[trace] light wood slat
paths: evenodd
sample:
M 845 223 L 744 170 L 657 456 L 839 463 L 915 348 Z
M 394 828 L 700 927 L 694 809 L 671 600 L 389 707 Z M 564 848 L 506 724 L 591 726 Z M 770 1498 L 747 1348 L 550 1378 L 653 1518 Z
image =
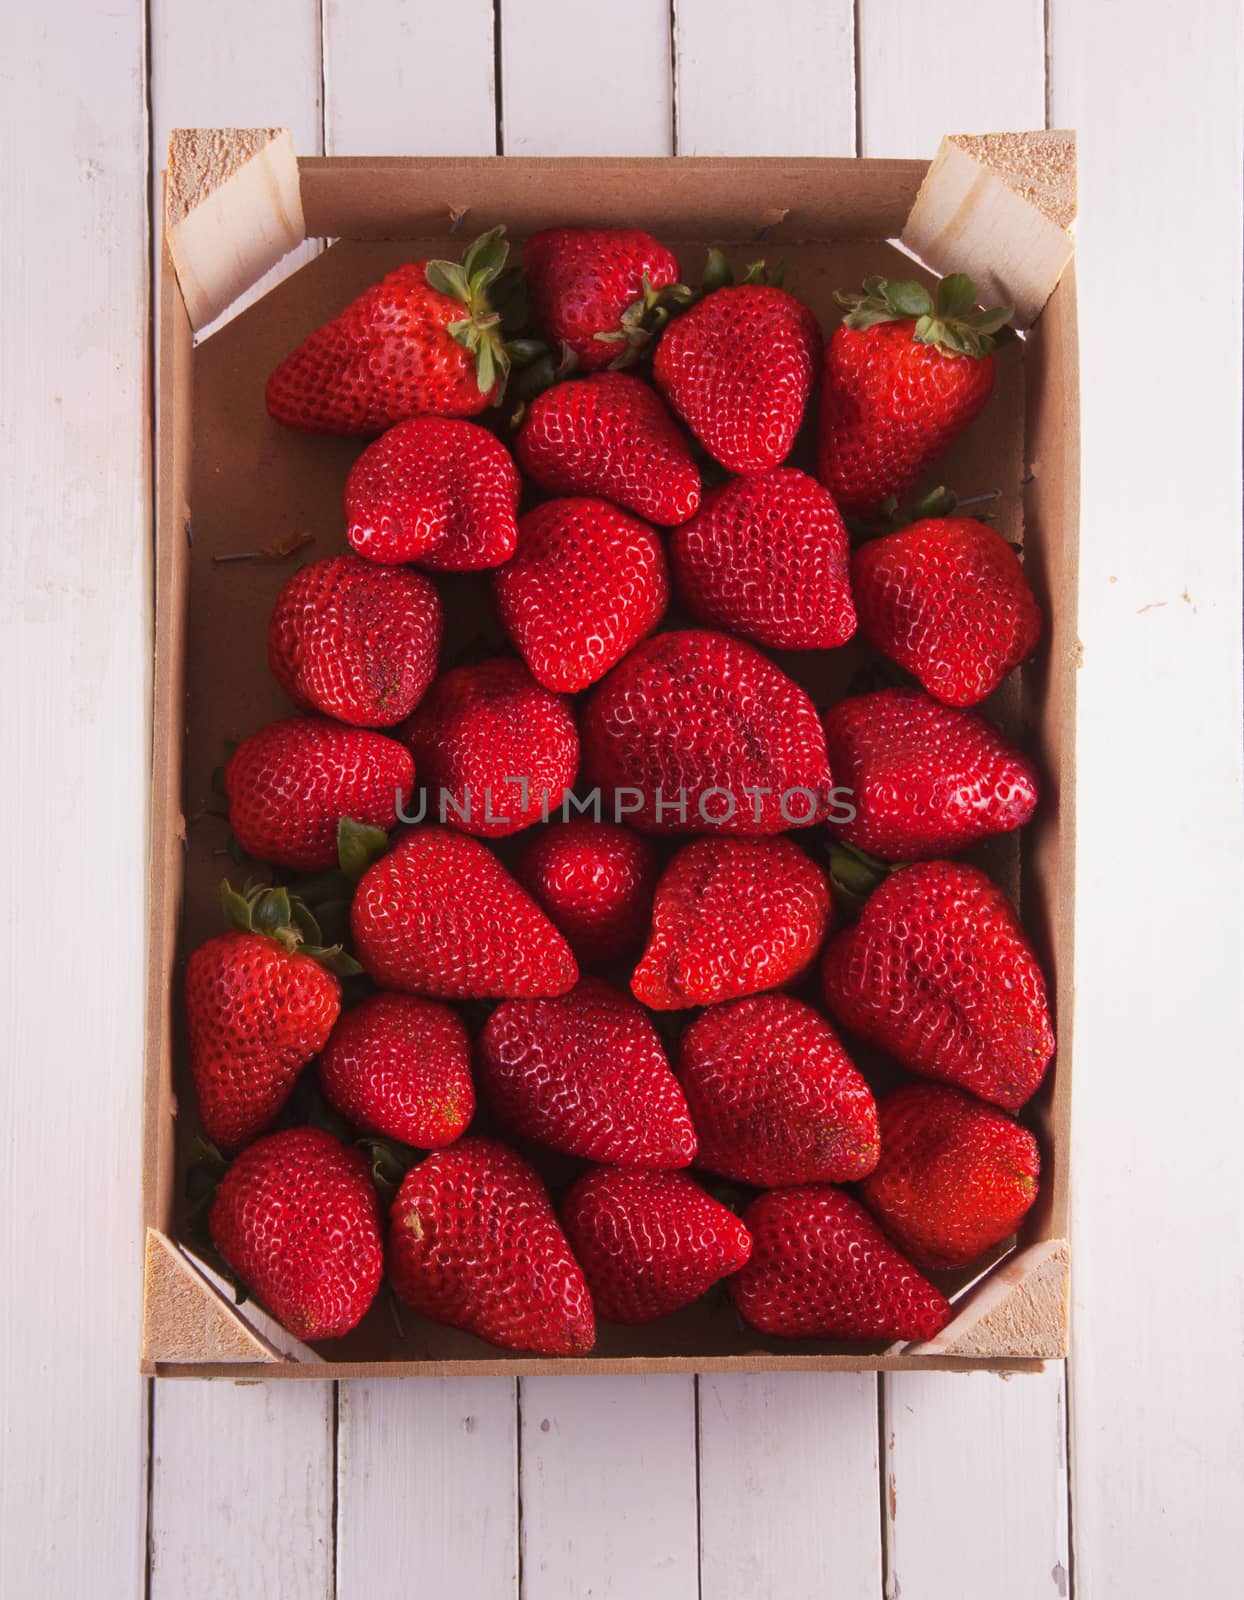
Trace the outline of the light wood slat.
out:
M 753 0 L 679 0 L 675 10 L 677 125 L 679 155 L 851 155 L 855 145 L 855 52 L 853 0 L 791 0 L 759 12 Z
M 518 1585 L 515 1384 L 501 1378 L 343 1383 L 339 1388 L 337 1600 L 368 1600 L 393 1585 L 394 1574 L 416 1575 L 421 1593 L 470 1596 L 472 1600 L 514 1600 Z
M 751 1377 L 706 1375 L 700 1379 L 701 1525 L 702 1600 L 861 1600 L 881 1593 L 881 1531 L 878 1468 L 877 1380 L 869 1375 L 774 1374 Z
M 1044 0 L 959 0 L 946 11 L 933 11 L 925 0 L 858 0 L 861 155 L 876 157 L 933 157 L 943 134 L 1033 129 L 1045 127 L 1045 67 Z
M 1079 271 L 1083 455 L 1078 856 L 1076 1091 L 1073 1125 L 1073 1475 L 1077 1592 L 1081 1600 L 1120 1595 L 1229 1595 L 1244 1563 L 1244 1524 L 1237 1513 L 1244 1472 L 1244 1383 L 1239 1140 L 1244 1026 L 1244 833 L 1241 826 L 1240 539 L 1241 23 L 1234 0 L 1209 0 L 1194 11 L 1151 11 L 1136 29 L 1118 7 L 1052 1 L 1052 119 L 1080 131 Z M 1176 868 L 1149 867 L 1155 835 L 1168 843 Z
M 523 1380 L 520 1436 L 522 1600 L 635 1600 L 698 1600 L 694 1383 L 679 1377 L 601 1378 L 567 1376 Z

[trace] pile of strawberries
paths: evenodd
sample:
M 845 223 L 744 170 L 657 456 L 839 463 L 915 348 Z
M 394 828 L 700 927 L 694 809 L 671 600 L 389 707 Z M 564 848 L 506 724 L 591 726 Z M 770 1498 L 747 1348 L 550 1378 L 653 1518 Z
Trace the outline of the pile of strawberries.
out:
M 1038 1192 L 1038 1145 L 1015 1115 L 1040 1085 L 1054 1048 L 1043 975 L 1004 892 L 958 852 L 1029 820 L 1039 800 L 1035 768 L 975 707 L 1035 648 L 1043 621 L 1015 551 L 986 523 L 953 514 L 898 526 L 893 509 L 988 400 L 1004 311 L 979 311 L 966 277 L 937 287 L 870 278 L 826 344 L 813 313 L 757 267 L 736 284 L 716 251 L 701 289 L 684 286 L 672 252 L 638 230 L 553 229 L 530 239 L 518 274 L 496 229 L 454 262 L 403 265 L 309 337 L 269 378 L 266 404 L 276 422 L 304 432 L 370 436 L 345 484 L 346 549 L 290 576 L 270 618 L 270 666 L 297 713 L 246 737 L 223 773 L 236 845 L 273 871 L 221 899 L 231 927 L 190 954 L 184 982 L 191 1064 L 204 1134 L 230 1161 L 210 1204 L 209 1235 L 228 1269 L 300 1338 L 326 1340 L 358 1325 L 385 1278 L 414 1312 L 515 1350 L 579 1356 L 593 1348 L 596 1318 L 634 1325 L 673 1313 L 721 1282 L 743 1321 L 766 1335 L 869 1341 L 931 1338 L 950 1318 L 948 1299 L 924 1273 L 968 1267 L 1014 1233 Z M 858 631 L 894 669 L 891 683 L 820 708 L 766 651 L 835 651 Z M 441 572 L 476 572 L 514 652 L 443 665 Z M 914 1077 L 878 1102 L 852 1056 L 880 1050 Z M 819 379 L 815 474 L 788 464 Z M 557 820 L 568 797 L 588 793 L 602 812 Z

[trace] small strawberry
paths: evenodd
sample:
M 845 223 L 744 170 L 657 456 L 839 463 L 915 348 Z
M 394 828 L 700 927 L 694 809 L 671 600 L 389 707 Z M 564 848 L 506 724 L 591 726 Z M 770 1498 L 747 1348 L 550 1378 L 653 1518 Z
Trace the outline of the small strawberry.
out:
M 551 493 L 564 496 L 599 496 L 656 524 L 671 525 L 685 521 L 700 506 L 700 474 L 686 441 L 657 393 L 638 377 L 611 371 L 553 386 L 531 402 L 516 440 L 515 451 L 525 475 Z
M 928 1083 L 909 1084 L 883 1099 L 879 1108 L 882 1138 L 881 1162 L 861 1185 L 861 1197 L 896 1244 L 919 1265 L 931 1269 L 954 1269 L 969 1265 L 1016 1231 L 1036 1197 L 1040 1167 L 1039 1151 L 1034 1135 L 1009 1116 L 950 1086 Z
M 695 1156 L 696 1140 L 686 1103 L 655 1029 L 639 1005 L 598 978 L 586 978 L 561 998 L 507 1001 L 495 1009 L 479 1039 L 480 1091 L 501 1120 L 518 1135 L 583 1159 L 664 1170 L 688 1165 Z
M 963 274 L 952 274 L 939 283 L 936 303 L 922 284 L 868 278 L 862 294 L 836 296 L 848 312 L 825 349 L 817 475 L 846 514 L 874 515 L 890 497 L 902 497 L 986 404 L 994 382 L 994 338 L 1012 316 L 1012 307 L 976 312 L 976 284 Z
M 576 818 L 539 832 L 517 862 L 515 874 L 561 931 L 581 964 L 591 966 L 627 959 L 638 950 L 648 930 L 658 873 L 658 861 L 652 844 L 621 825 Z
M 516 555 L 492 576 L 494 597 L 502 624 L 539 682 L 557 692 L 575 692 L 599 680 L 639 641 L 652 632 L 664 614 L 668 601 L 667 561 L 659 538 L 643 523 L 601 500 L 579 498 L 548 501 L 521 518 Z
M 910 861 L 958 852 L 981 838 L 1020 827 L 1034 815 L 1039 793 L 1036 769 L 989 721 L 973 712 L 947 707 L 917 689 L 891 688 L 846 699 L 827 710 L 824 720 L 831 763 L 839 788 L 850 791 L 853 820 L 828 824 L 840 840 L 888 861 Z
M 363 1153 L 344 1146 L 324 1130 L 301 1126 L 260 1139 L 238 1156 L 223 1177 L 207 1218 L 212 1242 L 232 1272 L 292 1334 L 305 1341 L 344 1336 L 362 1320 L 379 1290 L 384 1262 L 380 1208 Z
M 448 1146 L 463 1134 L 474 1113 L 475 1098 L 470 1066 L 470 1041 L 462 1021 L 445 1005 L 412 996 L 384 993 L 369 996 L 341 1016 L 319 1058 L 320 1085 L 330 1105 L 363 1132 L 396 1139 L 422 1150 Z
M 461 263 L 428 261 L 399 266 L 311 335 L 271 374 L 266 387 L 266 407 L 275 421 L 303 432 L 373 436 L 418 413 L 455 417 L 476 415 L 492 401 L 509 368 L 509 356 L 501 336 L 500 319 L 489 302 L 489 292 L 504 264 L 508 248 L 498 227 L 474 242 Z
M 991 693 L 1014 668 L 1031 654 L 1042 631 L 1042 615 L 1015 552 L 996 531 L 970 517 L 924 519 L 892 534 L 866 542 L 854 553 L 852 579 L 861 633 L 873 646 L 916 677 L 927 691 L 946 704 L 963 707 L 975 705 Z
M 756 648 L 722 633 L 692 630 L 666 633 L 640 644 L 597 688 L 586 705 L 581 726 L 585 766 L 595 782 L 614 794 L 615 812 L 647 832 L 726 832 L 762 835 L 819 822 L 828 814 L 831 780 L 822 727 L 808 696 Z
M 758 1196 L 742 1215 L 754 1241 L 749 1263 L 727 1283 L 733 1303 L 744 1320 L 762 1333 L 784 1338 L 810 1338 L 852 1341 L 906 1341 L 930 1339 L 950 1321 L 951 1308 L 945 1297 L 892 1246 L 865 1209 L 843 1191 L 826 1185 L 771 1190 Z
M 503 1348 L 560 1356 L 586 1355 L 596 1339 L 592 1301 L 581 1269 L 574 1258 L 539 1176 L 514 1151 L 492 1140 L 472 1136 L 431 1155 L 407 1173 L 392 1208 L 389 1233 L 389 1275 L 398 1297 L 421 1315 L 464 1330 Z
M 520 662 L 504 657 L 450 670 L 437 680 L 405 729 L 424 786 L 438 795 L 442 820 L 478 837 L 498 838 L 527 827 L 561 807 L 577 776 L 580 744 L 570 703 L 539 685 Z
M 563 1204 L 562 1221 L 571 1245 L 585 1272 L 598 1316 L 618 1324 L 643 1324 L 673 1313 L 696 1300 L 715 1283 L 742 1267 L 751 1252 L 751 1239 L 741 1220 L 684 1174 L 595 1167 L 573 1185 Z
M 428 826 L 412 830 L 391 852 L 368 868 L 358 883 L 351 909 L 352 934 L 359 962 L 380 987 L 447 999 L 525 997 L 566 993 L 578 979 L 577 967 L 568 945 L 539 908 L 481 842 L 447 828 Z
M 765 1187 L 858 1180 L 875 1167 L 880 1150 L 876 1106 L 868 1086 L 847 1055 L 830 1025 L 810 1007 L 786 995 L 764 995 L 708 1008 L 689 1028 L 681 1040 L 678 1074 L 700 1139 L 698 1164 L 735 1181 Z
M 224 776 L 231 830 L 245 853 L 259 860 L 309 872 L 333 867 L 338 862 L 338 830 L 343 817 L 388 832 L 413 791 L 414 769 L 409 751 L 395 740 L 370 730 L 344 726 L 323 717 L 292 717 L 270 724 L 245 739 L 229 759 Z
M 849 581 L 850 553 L 846 527 L 830 495 L 812 478 L 795 469 L 781 468 L 734 480 L 710 491 L 697 515 L 673 532 L 670 543 L 671 566 L 682 600 L 700 621 L 735 632 L 764 646 L 783 649 L 826 649 L 844 644 L 855 632 L 856 622 Z
M 476 423 L 423 415 L 392 428 L 360 454 L 348 475 L 344 498 L 348 542 L 358 554 L 383 565 L 413 562 L 435 570 L 477 570 L 498 566 L 513 554 L 517 537 L 517 511 L 522 482 L 507 448 L 489 431 Z
M 443 628 L 442 606 L 434 585 L 417 573 L 382 568 L 349 553 L 315 562 L 291 575 L 280 591 L 268 626 L 269 663 L 278 683 L 296 705 L 356 726 L 377 727 L 394 725 L 408 717 L 434 678 Z
M 190 1070 L 197 1091 L 202 1127 L 208 1139 L 225 1151 L 237 1150 L 266 1129 L 278 1115 L 303 1067 L 323 1048 L 340 1013 L 340 984 L 330 967 L 358 970 L 336 950 L 299 949 L 310 924 L 304 908 L 283 889 L 251 888 L 242 896 L 221 884 L 222 909 L 233 926 L 194 949 L 187 962 L 184 991 Z
M 1039 1086 L 1055 1047 L 1042 972 L 1005 894 L 978 869 L 958 862 L 933 861 L 894 871 L 868 899 L 858 922 L 829 942 L 823 968 L 826 999 L 832 1015 L 845 1027 L 887 1052 L 913 1072 L 954 1083 L 1008 1110 L 1018 1110 Z
M 554 345 L 563 345 L 573 352 L 583 370 L 590 371 L 634 359 L 668 315 L 668 306 L 685 302 L 690 293 L 678 285 L 679 267 L 676 256 L 648 233 L 632 228 L 550 228 L 533 235 L 524 247 L 523 260 L 530 304 L 535 320 Z
M 823 871 L 790 840 L 709 838 L 682 847 L 663 871 L 656 890 L 650 939 L 630 982 L 633 992 L 645 1005 L 658 1010 L 707 1005 L 791 983 L 811 967 L 832 920 L 830 889 Z

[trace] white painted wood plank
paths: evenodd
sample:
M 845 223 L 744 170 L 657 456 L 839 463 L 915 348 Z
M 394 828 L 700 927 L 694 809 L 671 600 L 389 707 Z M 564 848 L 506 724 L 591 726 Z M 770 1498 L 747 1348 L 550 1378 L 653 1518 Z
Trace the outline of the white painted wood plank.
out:
M 1055 1362 L 1042 1374 L 930 1373 L 913 1382 L 907 1374 L 884 1374 L 886 1600 L 1005 1595 L 1010 1600 L 1056 1600 L 1070 1589 L 1065 1450 L 1064 1368 Z
M 878 1459 L 877 1380 L 869 1375 L 783 1373 L 744 1378 L 709 1374 L 700 1379 L 701 1517 L 701 1600 L 859 1600 L 881 1594 L 881 1540 Z
M 470 1596 L 472 1600 L 513 1600 L 517 1593 L 516 1397 L 514 1381 L 498 1378 L 352 1382 L 339 1385 L 337 1600 L 369 1600 L 394 1586 L 394 1574 L 416 1575 L 421 1594 Z
M 521 1380 L 521 1532 L 523 1600 L 629 1600 L 696 1600 L 698 1590 L 696 1520 L 695 1419 L 693 1381 L 679 1377 L 605 1378 L 567 1376 Z
M 675 10 L 677 144 L 680 155 L 852 155 L 856 143 L 854 6 L 851 0 L 791 0 L 759 10 L 753 0 L 679 0 Z
M 574 0 L 504 0 L 501 30 L 503 148 L 508 155 L 666 155 L 672 152 L 671 49 L 668 0 L 629 0 L 625 7 L 602 12 Z
M 1045 65 L 1044 0 L 957 0 L 947 11 L 934 13 L 925 0 L 858 0 L 861 154 L 873 157 L 932 158 L 943 134 L 1035 129 L 1045 127 Z
M 332 1484 L 332 1384 L 311 1382 L 233 1384 L 226 1381 L 167 1380 L 157 1383 L 151 1519 L 151 1600 L 310 1600 L 333 1593 Z
M 1122 27 L 1119 7 L 1052 1 L 1052 119 L 1080 131 L 1079 281 L 1083 444 L 1078 855 L 1076 1081 L 1073 1123 L 1073 1491 L 1078 1596 L 1226 1595 L 1238 1589 L 1244 1542 L 1238 1508 L 1244 1475 L 1244 1382 L 1239 1141 L 1244 1020 L 1244 860 L 1240 760 L 1240 317 L 1241 23 L 1235 0 L 1208 0 L 1192 13 L 1147 7 L 1142 27 Z M 1175 852 L 1175 871 L 1136 872 L 1157 831 Z M 1170 337 L 1137 338 L 1156 307 L 1170 308 Z M 1111 1082 L 1105 1062 L 1125 1063 L 1129 1094 Z
M 0 1015 L 4 1015 L 5 1069 L 0 1074 L 0 1268 L 7 1293 L 0 1342 L 0 1595 L 35 1596 L 142 1593 L 145 1505 L 145 1385 L 139 1376 L 139 1205 L 145 853 L 144 804 L 149 753 L 150 515 L 145 413 L 147 298 L 143 21 L 141 7 L 88 8 L 47 0 L 0 7 L 0 149 L 0 306 L 0 644 L 3 855 L 0 871 Z
M 490 155 L 495 154 L 493 0 L 324 0 L 325 152 L 331 155 Z

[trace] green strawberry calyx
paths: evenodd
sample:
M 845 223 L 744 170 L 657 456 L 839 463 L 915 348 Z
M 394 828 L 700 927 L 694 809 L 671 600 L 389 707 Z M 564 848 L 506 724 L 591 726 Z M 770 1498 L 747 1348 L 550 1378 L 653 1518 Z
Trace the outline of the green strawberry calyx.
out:
M 906 863 L 889 863 L 859 848 L 836 840 L 829 847 L 829 876 L 837 900 L 849 910 L 858 912 L 871 894 L 893 873 Z
M 622 370 L 638 361 L 652 342 L 676 312 L 687 307 L 696 297 L 695 290 L 680 282 L 654 289 L 645 273 L 641 295 L 622 312 L 617 329 L 595 333 L 595 339 L 605 344 L 618 344 L 621 348 L 609 366 L 611 370 Z
M 290 954 L 297 953 L 311 957 L 339 977 L 355 976 L 363 971 L 361 965 L 339 945 L 324 946 L 318 921 L 304 901 L 284 887 L 248 882 L 241 892 L 234 890 L 227 878 L 221 881 L 219 892 L 221 909 L 228 924 L 238 931 L 258 933 L 271 938 Z
M 474 357 L 478 390 L 500 402 L 511 368 L 528 364 L 544 347 L 531 339 L 507 339 L 508 328 L 523 318 L 520 277 L 504 270 L 509 251 L 502 224 L 477 238 L 466 251 L 461 262 L 434 260 L 425 263 L 425 276 L 430 288 L 461 303 L 466 315 L 445 325 L 447 333 Z
M 983 310 L 976 309 L 977 287 L 967 274 L 955 273 L 943 277 L 937 286 L 936 299 L 924 285 L 911 281 L 889 280 L 877 275 L 865 279 L 862 292 L 836 292 L 835 301 L 846 309 L 843 325 L 859 332 L 885 322 L 914 321 L 912 337 L 916 342 L 935 346 L 948 355 L 980 359 L 992 352 L 1015 313 L 1012 305 Z

